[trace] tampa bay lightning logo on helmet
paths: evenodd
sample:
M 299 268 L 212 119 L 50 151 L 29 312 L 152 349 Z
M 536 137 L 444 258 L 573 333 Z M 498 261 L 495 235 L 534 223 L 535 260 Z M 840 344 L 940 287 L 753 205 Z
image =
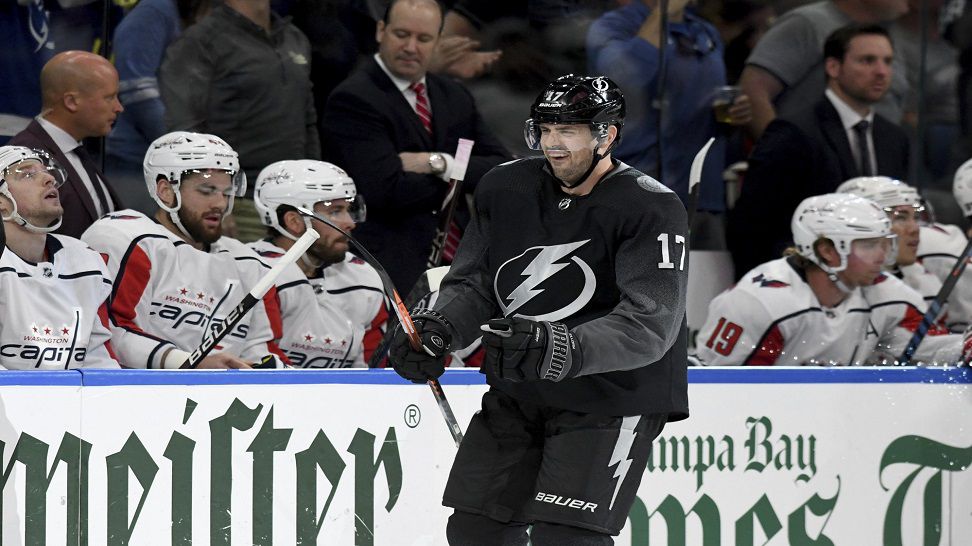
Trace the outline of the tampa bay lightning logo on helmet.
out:
M 558 245 L 532 247 L 502 264 L 495 275 L 494 292 L 505 316 L 517 316 L 533 320 L 558 321 L 571 316 L 583 309 L 593 298 L 597 284 L 593 269 L 575 252 L 591 240 L 586 240 Z

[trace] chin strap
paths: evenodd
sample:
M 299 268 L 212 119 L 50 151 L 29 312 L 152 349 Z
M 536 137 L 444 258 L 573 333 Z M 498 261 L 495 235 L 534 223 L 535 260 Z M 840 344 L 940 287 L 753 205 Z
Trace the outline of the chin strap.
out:
M 36 233 L 49 233 L 58 229 L 61 225 L 63 219 L 63 215 L 59 217 L 54 223 L 46 227 L 35 226 L 29 222 L 19 214 L 17 203 L 5 184 L 0 190 L 0 194 L 4 195 L 12 203 L 13 209 L 9 216 L 4 216 L 0 217 L 4 221 L 11 221 L 31 232 Z
M 601 143 L 601 139 L 598 139 L 598 144 L 594 149 L 592 153 L 592 161 L 589 167 L 581 177 L 573 184 L 568 184 L 563 180 L 554 176 L 563 187 L 571 189 L 585 182 L 601 160 L 608 156 L 618 141 L 618 138 L 616 138 L 608 147 L 603 155 L 598 153 L 599 148 Z M 549 161 L 550 160 L 545 160 L 549 171 L 553 174 L 553 169 Z
M 829 280 L 841 291 L 848 294 L 853 291 L 837 276 L 836 272 L 825 270 L 827 274 Z

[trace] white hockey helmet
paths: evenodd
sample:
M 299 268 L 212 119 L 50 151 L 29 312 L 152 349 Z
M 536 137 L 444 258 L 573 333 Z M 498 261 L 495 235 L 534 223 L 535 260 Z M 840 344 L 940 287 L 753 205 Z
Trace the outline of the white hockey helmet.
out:
M 264 225 L 272 227 L 281 234 L 296 241 L 297 237 L 289 233 L 279 222 L 278 208 L 281 206 L 300 207 L 313 211 L 315 203 L 345 200 L 350 204 L 349 212 L 354 222 L 359 223 L 365 220 L 365 208 L 361 196 L 358 196 L 354 182 L 342 169 L 330 163 L 316 160 L 286 160 L 273 163 L 264 168 L 258 176 L 254 190 L 254 204 Z M 310 219 L 305 218 L 305 222 L 310 228 Z
M 868 199 L 851 194 L 835 193 L 809 197 L 801 202 L 797 208 L 792 219 L 791 226 L 794 242 L 799 253 L 820 267 L 834 278 L 833 274 L 846 269 L 854 240 L 884 237 L 895 241 L 889 218 L 879 205 Z M 830 239 L 841 258 L 841 263 L 835 267 L 828 265 L 819 258 L 814 249 L 815 242 L 822 239 Z M 888 259 L 892 264 L 898 252 L 893 247 L 888 253 Z
M 906 183 L 886 176 L 866 176 L 852 178 L 841 184 L 837 189 L 837 193 L 850 193 L 873 201 L 889 212 L 897 206 L 910 205 L 919 211 L 924 205 L 921 197 L 917 190 Z
M 958 168 L 954 176 L 953 189 L 953 193 L 965 216 L 972 216 L 972 159 L 969 159 Z
M 10 220 L 32 232 L 43 233 L 52 232 L 60 227 L 63 215 L 49 226 L 34 226 L 19 214 L 17 203 L 9 188 L 9 177 L 17 175 L 21 172 L 18 167 L 23 162 L 32 160 L 40 163 L 45 171 L 54 178 L 54 187 L 59 188 L 66 180 L 66 173 L 53 159 L 50 155 L 43 151 L 20 146 L 1 146 L 0 151 L 0 193 L 11 202 L 13 209 L 9 215 L 1 218 L 5 221 Z
M 242 197 L 246 189 L 246 178 L 240 167 L 237 152 L 222 139 L 214 135 L 181 131 L 174 131 L 159 137 L 150 145 L 143 162 L 144 177 L 149 194 L 163 210 L 167 212 L 174 223 L 186 236 L 191 238 L 178 217 L 182 199 L 180 188 L 183 177 L 188 174 L 197 173 L 207 174 L 210 170 L 224 170 L 230 175 L 232 182 L 228 195 L 228 206 L 223 215 L 224 218 L 232 212 L 234 197 Z M 175 206 L 168 206 L 157 194 L 157 182 L 160 177 L 165 177 L 174 188 L 176 200 Z

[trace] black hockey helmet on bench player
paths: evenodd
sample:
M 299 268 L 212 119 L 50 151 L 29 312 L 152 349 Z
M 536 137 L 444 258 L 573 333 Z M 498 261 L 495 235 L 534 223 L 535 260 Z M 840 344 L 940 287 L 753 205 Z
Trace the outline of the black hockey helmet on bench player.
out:
M 601 76 L 580 76 L 569 74 L 558 78 L 549 84 L 537 98 L 531 108 L 531 118 L 525 121 L 524 136 L 529 149 L 540 150 L 541 124 L 589 124 L 593 139 L 591 144 L 593 159 L 590 169 L 572 186 L 561 181 L 564 186 L 573 187 L 583 182 L 601 159 L 603 159 L 619 141 L 626 111 L 624 98 L 618 86 L 611 79 Z M 616 126 L 618 133 L 611 145 L 602 155 L 597 150 L 608 136 L 608 130 L 611 125 Z

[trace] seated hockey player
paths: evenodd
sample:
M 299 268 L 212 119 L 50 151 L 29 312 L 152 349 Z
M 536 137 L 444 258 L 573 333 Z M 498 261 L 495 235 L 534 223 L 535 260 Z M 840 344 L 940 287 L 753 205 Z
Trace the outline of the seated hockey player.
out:
M 104 263 L 99 255 L 75 238 L 51 233 L 61 225 L 63 213 L 57 189 L 65 182 L 65 174 L 46 153 L 19 146 L 2 146 L 0 150 L 0 203 L 6 247 L 0 258 L 0 369 L 59 370 L 74 368 L 119 368 L 111 347 L 105 305 L 111 290 L 111 283 Z
M 262 221 L 268 228 L 268 238 L 248 244 L 271 265 L 308 229 L 315 229 L 321 235 L 296 264 L 313 287 L 323 320 L 317 329 L 290 322 L 285 305 L 282 309 L 285 335 L 280 344 L 295 366 L 326 367 L 363 367 L 380 341 L 387 316 L 381 282 L 377 271 L 363 260 L 349 252 L 349 242 L 341 233 L 323 223 L 300 215 L 295 207 L 311 210 L 348 232 L 365 219 L 365 209 L 352 179 L 334 164 L 313 160 L 288 160 L 274 163 L 264 168 L 258 176 L 254 192 L 254 203 Z
M 925 210 L 921 197 L 914 188 L 901 181 L 883 176 L 854 177 L 841 184 L 837 189 L 837 193 L 850 193 L 873 201 L 885 211 L 891 221 L 892 232 L 896 235 L 897 251 L 893 264 L 887 270 L 919 293 L 927 305 L 936 297 L 942 285 L 941 281 L 934 275 L 925 270 L 918 258 L 918 252 L 921 237 L 925 231 L 921 217 Z M 946 315 L 943 311 L 941 319 Z
M 181 368 L 191 352 L 199 346 L 206 332 L 217 326 L 269 269 L 249 247 L 234 239 L 222 236 L 222 220 L 231 212 L 234 197 L 244 194 L 246 182 L 235 151 L 218 136 L 186 132 L 171 132 L 154 141 L 145 155 L 144 168 L 147 189 L 160 208 L 152 218 L 134 210 L 117 211 L 102 218 L 86 230 L 81 239 L 106 258 L 109 271 L 114 275 L 114 292 L 109 308 L 114 347 L 121 362 L 132 368 Z M 274 363 L 287 362 L 275 341 L 282 336 L 279 303 L 274 287 L 261 300 L 200 364 L 199 368 L 246 368 L 272 354 Z
M 943 282 L 947 279 L 957 260 L 962 256 L 969 241 L 966 233 L 959 226 L 933 223 L 922 227 L 922 239 L 918 251 L 918 258 L 927 270 Z M 947 299 L 949 325 L 954 330 L 972 325 L 972 268 L 966 266 Z M 953 178 L 953 196 L 967 218 L 972 218 L 972 158 L 958 168 Z
M 796 248 L 788 256 L 765 263 L 743 275 L 737 285 L 716 297 L 709 306 L 708 318 L 698 334 L 698 355 L 705 365 L 852 365 L 870 363 L 894 363 L 921 322 L 925 307 L 920 295 L 897 278 L 882 271 L 896 254 L 890 218 L 875 202 L 850 194 L 825 194 L 805 199 L 794 213 L 791 225 Z M 919 347 L 911 362 L 950 364 L 963 359 L 963 335 L 947 335 L 942 329 L 932 328 Z

